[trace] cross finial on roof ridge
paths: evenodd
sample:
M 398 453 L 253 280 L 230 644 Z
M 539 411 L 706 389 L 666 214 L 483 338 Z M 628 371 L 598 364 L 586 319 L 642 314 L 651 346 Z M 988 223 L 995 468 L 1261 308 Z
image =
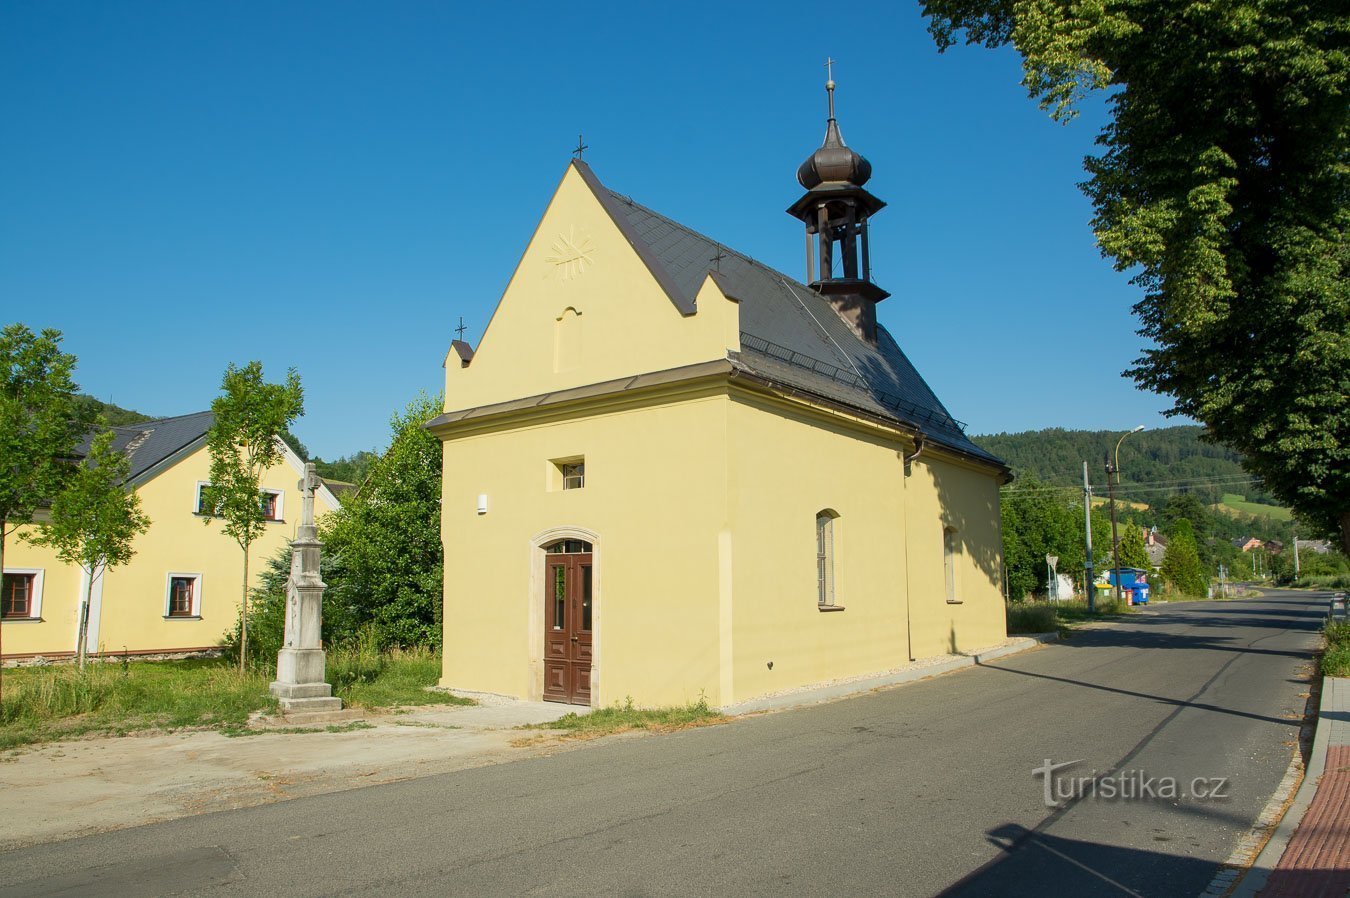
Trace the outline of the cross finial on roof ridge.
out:
M 832 66 L 837 62 L 827 55 L 827 59 L 824 65 L 827 69 L 827 75 L 826 88 L 828 97 L 829 119 L 835 120 L 834 97 L 834 92 L 836 85 L 832 75 Z

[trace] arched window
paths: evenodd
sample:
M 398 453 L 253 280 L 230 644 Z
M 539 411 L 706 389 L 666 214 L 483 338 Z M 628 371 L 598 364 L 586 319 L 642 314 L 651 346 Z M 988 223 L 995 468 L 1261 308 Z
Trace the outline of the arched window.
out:
M 956 565 L 959 548 L 956 529 L 951 527 L 943 527 L 943 544 L 945 591 L 946 600 L 953 603 L 958 601 Z
M 835 547 L 837 514 L 827 508 L 816 515 L 816 544 L 818 603 L 821 607 L 834 606 L 836 601 L 835 582 Z
M 544 551 L 548 554 L 583 554 L 592 552 L 593 548 L 590 542 L 577 539 L 564 539 L 544 547 Z

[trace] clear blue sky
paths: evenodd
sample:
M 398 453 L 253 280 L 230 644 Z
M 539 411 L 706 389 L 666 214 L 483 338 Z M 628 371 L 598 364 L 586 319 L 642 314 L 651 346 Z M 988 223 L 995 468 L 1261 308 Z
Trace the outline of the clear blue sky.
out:
M 890 204 L 873 222 L 873 276 L 892 293 L 879 315 L 952 412 L 976 433 L 1054 426 L 1104 428 L 1162 425 L 1166 403 L 1119 376 L 1142 347 L 1129 311 L 1137 291 L 1099 255 L 1089 229 L 1090 207 L 1075 186 L 1103 116 L 1099 103 L 1068 127 L 1054 124 L 1025 95 L 1014 55 L 964 47 L 938 55 L 916 5 L 887 3 L 680 4 L 476 4 L 441 2 L 14 2 L 0 6 L 0 319 L 63 330 L 87 392 L 148 413 L 171 416 L 208 407 L 226 363 L 260 359 L 273 376 L 294 365 L 304 378 L 308 414 L 294 429 L 313 452 L 330 457 L 385 444 L 389 416 L 420 389 L 439 390 L 442 358 L 461 314 L 475 343 L 582 131 L 589 161 L 606 185 L 793 275 L 803 269 L 801 225 L 782 211 L 799 195 L 794 170 L 824 134 L 824 56 L 837 57 L 839 115 L 845 139 L 873 162 L 872 190 Z

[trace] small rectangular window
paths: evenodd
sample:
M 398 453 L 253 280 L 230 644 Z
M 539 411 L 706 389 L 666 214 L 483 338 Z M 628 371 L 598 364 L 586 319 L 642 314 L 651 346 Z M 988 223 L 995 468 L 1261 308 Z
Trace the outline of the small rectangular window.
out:
M 208 492 L 210 487 L 210 483 L 199 482 L 197 485 L 196 500 L 194 504 L 195 513 L 199 515 L 210 516 L 214 516 L 217 514 L 216 509 L 209 506 Z
M 275 521 L 280 520 L 280 504 L 279 499 L 280 495 L 277 491 L 265 490 L 260 497 L 260 503 L 264 519 L 271 521 Z
M 165 616 L 170 619 L 189 618 L 196 619 L 200 614 L 200 576 L 195 574 L 171 574 L 168 579 Z
M 25 619 L 31 617 L 36 576 L 32 574 L 19 574 L 5 573 L 1 581 L 3 594 L 0 598 L 0 619 Z
M 562 485 L 563 490 L 579 489 L 583 488 L 585 483 L 585 468 L 584 461 L 575 463 L 561 465 Z

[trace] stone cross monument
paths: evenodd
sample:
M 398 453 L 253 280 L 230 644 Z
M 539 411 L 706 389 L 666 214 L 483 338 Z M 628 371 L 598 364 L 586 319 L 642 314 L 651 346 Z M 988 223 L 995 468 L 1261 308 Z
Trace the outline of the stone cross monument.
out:
M 270 692 L 278 698 L 283 713 L 341 710 L 342 700 L 332 696 L 331 686 L 325 682 L 325 654 L 321 646 L 322 595 L 326 587 L 319 575 L 321 544 L 317 537 L 314 515 L 314 492 L 321 483 L 313 463 L 306 463 L 304 477 L 298 485 L 302 495 L 302 513 L 296 537 L 292 542 L 292 564 L 287 586 L 284 644 L 279 653 L 276 681 L 270 684 Z

